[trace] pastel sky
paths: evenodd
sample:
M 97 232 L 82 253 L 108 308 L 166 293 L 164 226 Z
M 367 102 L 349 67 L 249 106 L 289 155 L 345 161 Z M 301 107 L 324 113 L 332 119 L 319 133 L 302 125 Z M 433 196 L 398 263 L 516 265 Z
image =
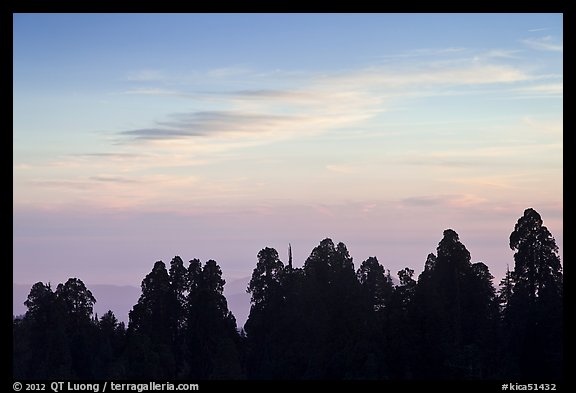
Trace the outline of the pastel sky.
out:
M 13 45 L 13 283 L 62 282 L 73 275 L 89 283 L 138 285 L 157 259 L 167 262 L 174 256 L 217 260 L 228 280 L 251 275 L 260 248 L 277 247 L 284 262 L 291 242 L 296 266 L 301 266 L 311 251 L 325 236 L 346 243 L 356 266 L 373 254 L 393 274 L 407 266 L 420 272 L 429 252 L 434 252 L 445 228 L 453 228 L 472 254 L 472 261 L 484 261 L 498 280 L 513 261 L 507 238 L 526 207 L 535 207 L 563 250 L 563 19 L 561 14 L 15 14 Z

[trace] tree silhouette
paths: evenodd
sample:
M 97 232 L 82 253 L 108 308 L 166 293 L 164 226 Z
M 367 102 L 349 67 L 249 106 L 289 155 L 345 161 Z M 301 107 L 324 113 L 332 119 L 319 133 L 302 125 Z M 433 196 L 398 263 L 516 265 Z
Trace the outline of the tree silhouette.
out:
M 136 378 L 141 378 L 144 370 L 156 377 L 173 378 L 176 363 L 173 351 L 174 341 L 177 334 L 178 318 L 178 301 L 177 296 L 173 289 L 168 272 L 165 265 L 162 261 L 157 261 L 152 270 L 142 281 L 142 293 L 137 303 L 129 313 L 128 340 L 127 354 L 131 355 L 128 359 L 128 374 Z M 140 351 L 151 351 L 150 360 L 147 365 L 143 368 Z
M 176 294 L 173 290 L 169 275 L 165 265 L 162 261 L 157 261 L 154 266 L 151 273 L 146 276 L 142 282 L 142 294 L 133 309 L 129 314 L 130 322 L 129 329 L 146 335 L 151 339 L 152 343 L 159 345 L 170 342 L 175 336 L 177 325 L 177 320 L 178 300 Z
M 170 263 L 169 276 L 171 289 L 176 300 L 175 305 L 175 318 L 176 326 L 172 333 L 175 335 L 171 338 L 173 356 L 178 367 L 177 376 L 182 372 L 181 366 L 185 360 L 186 337 L 185 333 L 185 329 L 187 313 L 187 298 L 190 287 L 188 276 L 188 271 L 184 265 L 184 263 L 180 256 L 175 256 Z
M 70 278 L 63 284 L 59 284 L 55 293 L 58 300 L 62 305 L 67 316 L 72 324 L 76 327 L 89 322 L 93 312 L 93 306 L 96 302 L 96 301 L 91 292 L 79 278 Z
M 373 379 L 390 377 L 391 347 L 389 340 L 392 318 L 390 311 L 390 305 L 394 287 L 390 273 L 381 265 L 376 257 L 370 257 L 362 262 L 356 274 L 361 287 L 362 294 L 361 303 L 356 306 L 365 322 L 364 332 L 365 338 L 356 342 L 356 350 L 357 356 L 362 357 L 365 364 L 362 371 L 358 371 L 358 377 Z
M 94 377 L 99 378 L 117 378 L 122 377 L 121 366 L 118 360 L 124 349 L 126 331 L 124 323 L 119 321 L 110 309 L 99 319 L 97 328 L 98 336 L 98 342 L 95 360 L 95 373 Z
M 248 287 L 247 292 L 251 294 L 251 301 L 256 308 L 263 309 L 269 307 L 274 302 L 279 300 L 281 287 L 281 278 L 284 265 L 279 259 L 278 253 L 275 249 L 266 247 L 257 254 L 258 262 L 254 270 Z
M 562 379 L 563 345 L 563 325 L 562 308 L 563 277 L 558 249 L 555 240 L 543 223 L 541 216 L 533 209 L 529 208 L 518 221 L 510 237 L 510 248 L 515 251 L 514 258 L 515 263 L 513 272 L 501 291 L 501 299 L 506 301 L 504 305 L 505 347 L 508 361 L 507 373 L 521 379 L 539 378 L 548 379 Z
M 95 327 L 92 322 L 93 306 L 96 301 L 91 292 L 79 278 L 70 278 L 63 284 L 59 284 L 55 292 L 57 302 L 62 316 L 65 322 L 65 329 L 70 348 L 71 362 L 74 377 L 85 379 L 94 378 L 93 361 L 93 354 L 95 353 L 97 344 L 95 337 Z
M 93 306 L 96 300 L 80 279 L 71 277 L 66 283 L 58 285 L 56 291 L 52 291 L 50 284 L 37 283 L 33 285 L 25 303 L 28 309 L 22 321 L 14 324 L 15 329 L 15 351 L 14 374 L 23 378 L 94 378 L 94 352 L 96 344 L 94 325 L 91 318 Z
M 183 327 L 185 320 L 185 316 L 186 298 L 189 291 L 188 272 L 180 256 L 175 256 L 170 263 L 169 276 L 171 287 L 177 302 L 177 332 L 179 332 Z
M 27 299 L 24 303 L 28 309 L 26 316 L 29 320 L 33 320 L 41 324 L 47 324 L 51 313 L 53 310 L 56 297 L 53 291 L 52 291 L 50 283 L 46 284 L 39 282 L 33 285 Z
M 258 261 L 246 291 L 251 294 L 251 308 L 248 320 L 245 325 L 245 330 L 247 334 L 249 348 L 248 359 L 248 374 L 254 378 L 263 378 L 267 377 L 278 378 L 284 377 L 281 372 L 283 368 L 279 363 L 284 350 L 279 335 L 283 328 L 281 321 L 284 303 L 287 294 L 285 294 L 282 281 L 284 268 L 284 264 L 280 261 L 278 253 L 275 249 L 266 247 L 259 252 L 257 256 Z
M 303 288 L 305 301 L 302 305 L 301 312 L 306 325 L 305 355 L 308 360 L 306 371 L 302 377 L 308 379 L 334 379 L 372 377 L 377 373 L 375 348 L 370 348 L 369 335 L 369 312 L 367 303 L 363 301 L 361 286 L 356 277 L 353 262 L 344 243 L 339 242 L 336 247 L 332 240 L 327 238 L 321 241 L 304 263 L 304 279 Z
M 507 265 L 506 275 L 501 279 L 499 286 L 498 296 L 499 308 L 501 314 L 503 315 L 506 311 L 507 308 L 510 304 L 514 287 L 514 276 L 513 271 L 510 271 Z
M 543 223 L 540 215 L 533 209 L 525 209 L 523 216 L 518 221 L 510 237 L 510 248 L 515 251 L 514 257 L 515 263 L 515 287 L 518 292 L 525 293 L 533 303 L 540 295 L 556 297 L 562 296 L 562 270 L 557 246 L 555 240 Z
M 398 272 L 398 276 L 400 284 L 395 289 L 393 293 L 397 299 L 397 303 L 399 304 L 399 308 L 403 311 L 407 311 L 408 307 L 412 300 L 416 286 L 416 281 L 412 278 L 414 274 L 414 269 L 405 268 Z
M 385 376 L 391 379 L 411 379 L 413 376 L 413 363 L 416 358 L 417 348 L 415 342 L 415 333 L 409 312 L 411 309 L 417 282 L 412 278 L 415 271 L 409 268 L 404 268 L 397 273 L 399 280 L 399 284 L 394 288 L 389 301 L 385 316 L 386 324 L 383 329 L 383 346 L 385 349 L 387 360 L 387 364 Z
M 14 377 L 29 379 L 68 378 L 74 377 L 72 367 L 69 341 L 67 337 L 64 314 L 57 299 L 56 294 L 51 290 L 51 285 L 39 282 L 33 285 L 25 303 L 28 309 L 22 321 L 13 325 L 16 329 L 14 333 Z
M 379 263 L 377 257 L 370 257 L 363 262 L 357 272 L 357 276 L 360 283 L 368 298 L 369 302 L 375 312 L 383 310 L 389 301 L 393 291 L 393 285 L 390 273 L 385 271 L 384 267 Z
M 236 329 L 236 322 L 234 317 L 228 309 L 226 299 L 223 294 L 225 281 L 222 277 L 222 271 L 214 260 L 208 260 L 202 269 L 199 260 L 191 260 L 189 269 L 190 291 L 188 299 L 187 334 L 188 339 L 187 362 L 189 368 L 188 377 L 203 379 L 236 379 L 242 377 L 242 369 L 238 349 L 240 342 L 240 338 Z
M 458 234 L 454 230 L 446 229 L 437 249 L 437 257 L 429 253 L 424 269 L 419 278 L 411 311 L 419 348 L 418 357 L 415 362 L 417 373 L 416 377 L 429 379 L 484 378 L 490 374 L 489 360 L 481 353 L 491 353 L 492 349 L 485 347 L 494 343 L 494 326 L 497 322 L 497 305 L 489 271 L 485 264 L 479 263 L 472 265 L 470 254 L 464 245 L 460 242 Z

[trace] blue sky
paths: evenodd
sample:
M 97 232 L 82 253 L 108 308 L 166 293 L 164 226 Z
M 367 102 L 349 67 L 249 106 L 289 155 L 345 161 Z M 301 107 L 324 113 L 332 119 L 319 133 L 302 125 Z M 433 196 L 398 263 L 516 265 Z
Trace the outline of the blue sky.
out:
M 297 266 L 325 236 L 346 243 L 357 265 L 373 254 L 393 273 L 408 265 L 419 273 L 428 253 L 434 251 L 446 227 L 456 230 L 476 261 L 483 260 L 498 278 L 513 261 L 507 238 L 525 208 L 535 207 L 562 247 L 563 23 L 561 14 L 15 14 L 14 19 L 13 131 L 14 215 L 14 283 L 63 282 L 68 276 L 78 276 L 86 282 L 137 285 L 156 260 L 174 257 L 217 259 L 229 279 L 250 275 L 261 247 L 277 247 L 282 256 L 291 241 Z

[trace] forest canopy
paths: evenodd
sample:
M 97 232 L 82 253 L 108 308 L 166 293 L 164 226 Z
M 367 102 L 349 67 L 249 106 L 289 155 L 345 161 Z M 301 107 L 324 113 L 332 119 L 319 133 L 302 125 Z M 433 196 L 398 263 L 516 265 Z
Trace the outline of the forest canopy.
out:
M 276 249 L 265 247 L 259 252 L 247 291 L 251 296 L 251 311 L 245 326 L 240 330 L 223 294 L 225 281 L 217 261 L 192 259 L 186 264 L 180 256 L 175 256 L 168 265 L 161 261 L 155 262 L 151 271 L 142 281 L 140 298 L 130 312 L 128 327 L 110 311 L 99 317 L 92 312 L 96 299 L 80 278 L 71 278 L 53 289 L 50 283 L 33 284 L 25 304 L 28 310 L 23 317 L 13 318 L 13 377 L 19 379 L 321 379 L 453 380 L 474 379 L 510 379 L 548 382 L 563 379 L 563 278 L 561 261 L 555 240 L 536 211 L 529 207 L 519 219 L 510 235 L 509 244 L 514 253 L 513 267 L 495 288 L 488 265 L 474 261 L 454 229 L 445 229 L 436 250 L 424 259 L 424 268 L 417 278 L 409 266 L 397 272 L 399 283 L 395 286 L 390 273 L 376 256 L 367 258 L 356 268 L 345 244 L 326 238 L 315 247 L 301 267 L 294 267 L 290 250 L 288 262 L 282 262 Z

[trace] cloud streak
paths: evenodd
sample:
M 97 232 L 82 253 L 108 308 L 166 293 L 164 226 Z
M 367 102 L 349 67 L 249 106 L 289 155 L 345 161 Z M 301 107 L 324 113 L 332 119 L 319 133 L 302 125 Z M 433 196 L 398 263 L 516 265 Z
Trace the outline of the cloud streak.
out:
M 363 88 L 372 90 L 376 87 L 407 88 L 441 86 L 456 86 L 498 84 L 505 84 L 530 80 L 535 77 L 518 68 L 506 65 L 488 64 L 479 65 L 470 64 L 465 66 L 439 67 L 429 67 L 418 69 L 405 70 L 369 69 L 359 73 L 344 75 L 328 80 L 327 83 L 337 83 L 341 86 L 352 88 Z
M 558 52 L 563 52 L 563 44 L 555 42 L 553 37 L 549 35 L 537 38 L 529 38 L 522 40 L 522 43 L 532 49 L 538 50 Z
M 467 207 L 481 204 L 486 201 L 486 199 L 474 194 L 450 194 L 446 195 L 428 195 L 407 197 L 401 200 L 402 205 L 412 207 L 430 207 L 437 206 L 460 207 Z
M 180 97 L 187 98 L 194 97 L 195 95 L 181 91 L 162 88 L 134 88 L 122 92 L 122 94 L 129 95 L 157 96 L 174 97 Z
M 531 93 L 537 96 L 563 96 L 563 83 L 550 83 L 548 84 L 541 84 L 528 86 L 516 89 L 516 91 L 524 93 Z
M 88 179 L 93 180 L 99 182 L 109 183 L 130 184 L 138 183 L 138 181 L 136 180 L 124 177 L 115 176 L 109 175 L 99 175 L 97 176 L 92 176 Z
M 538 32 L 543 31 L 550 30 L 550 28 L 542 27 L 544 28 L 537 28 L 529 29 L 528 32 Z
M 136 140 L 165 140 L 197 137 L 220 136 L 224 134 L 234 134 L 238 136 L 264 136 L 275 132 L 289 129 L 289 126 L 299 122 L 313 121 L 312 117 L 298 116 L 289 116 L 247 113 L 228 111 L 200 111 L 202 112 L 183 113 L 173 114 L 169 117 L 173 120 L 157 122 L 157 127 L 122 131 L 117 135 Z
M 150 127 L 120 131 L 117 135 L 125 142 L 176 140 L 201 137 L 218 138 L 219 143 L 224 136 L 237 142 L 259 136 L 272 142 L 284 138 L 326 132 L 333 129 L 362 123 L 388 110 L 390 105 L 399 99 L 403 100 L 412 95 L 423 95 L 445 94 L 434 90 L 435 87 L 457 87 L 465 90 L 477 86 L 500 84 L 505 85 L 531 80 L 538 78 L 514 66 L 486 63 L 482 64 L 471 60 L 461 64 L 454 64 L 448 67 L 432 64 L 402 69 L 381 67 L 309 77 L 305 87 L 288 89 L 258 88 L 213 93 L 189 92 L 156 88 L 137 89 L 128 91 L 132 94 L 167 96 L 204 97 L 220 108 L 212 110 L 201 110 L 184 113 L 171 114 L 167 120 L 160 120 Z M 465 49 L 459 48 L 448 48 L 440 53 L 459 53 Z M 493 56 L 508 57 L 512 52 L 501 51 Z M 422 50 L 414 53 L 427 54 L 437 54 L 439 50 L 429 51 Z M 224 78 L 228 73 L 216 72 L 217 78 Z
M 63 156 L 39 169 L 47 174 L 45 182 L 27 183 L 43 188 L 66 188 L 81 190 L 105 190 L 110 196 L 97 193 L 82 196 L 93 201 L 99 199 L 117 206 L 142 205 L 162 198 L 184 206 L 187 200 L 211 200 L 210 194 L 237 195 L 240 199 L 252 197 L 253 192 L 277 182 L 263 176 L 258 179 L 234 180 L 238 173 L 234 166 L 242 167 L 248 161 L 242 150 L 257 152 L 260 162 L 266 162 L 266 150 L 257 147 L 271 145 L 270 151 L 282 152 L 281 141 L 295 146 L 301 141 L 327 136 L 328 146 L 365 143 L 363 139 L 382 143 L 382 151 L 390 154 L 385 158 L 363 158 L 351 147 L 354 157 L 337 157 L 323 151 L 318 154 L 327 160 L 316 163 L 317 175 L 332 181 L 337 177 L 345 177 L 359 186 L 370 190 L 363 178 L 387 176 L 394 181 L 395 174 L 381 175 L 374 165 L 393 165 L 406 173 L 422 170 L 431 174 L 468 170 L 479 172 L 510 162 L 508 157 L 522 158 L 537 148 L 518 145 L 515 139 L 493 150 L 489 147 L 470 149 L 459 143 L 457 133 L 450 143 L 459 150 L 424 149 L 418 141 L 409 143 L 419 147 L 406 151 L 396 140 L 407 141 L 405 131 L 418 133 L 406 121 L 395 124 L 385 117 L 406 110 L 422 110 L 411 107 L 411 100 L 427 100 L 435 97 L 477 95 L 499 96 L 499 92 L 514 92 L 518 96 L 554 94 L 562 91 L 562 83 L 532 84 L 544 78 L 534 68 L 520 67 L 515 50 L 472 51 L 463 47 L 413 51 L 408 57 L 442 56 L 439 60 L 375 66 L 343 71 L 297 73 L 273 72 L 266 75 L 240 68 L 219 69 L 203 72 L 204 81 L 195 85 L 189 77 L 182 80 L 159 71 L 144 71 L 131 74 L 128 78 L 137 85 L 123 92 L 138 102 L 138 96 L 143 96 L 148 106 L 150 96 L 160 101 L 181 96 L 185 111 L 163 114 L 143 126 L 110 131 L 106 135 L 114 150 L 109 152 L 92 152 Z M 455 125 L 436 124 L 414 112 L 414 118 L 424 124 L 449 129 Z M 434 203 L 434 198 L 409 200 L 405 203 Z M 223 178 L 197 177 L 199 173 L 215 174 Z M 224 174 L 214 169 L 223 167 L 231 173 Z M 471 203 L 472 199 L 460 198 L 462 204 Z M 322 191 L 311 191 L 315 199 Z M 273 186 L 267 197 L 275 195 Z M 421 134 L 427 141 L 430 134 Z

